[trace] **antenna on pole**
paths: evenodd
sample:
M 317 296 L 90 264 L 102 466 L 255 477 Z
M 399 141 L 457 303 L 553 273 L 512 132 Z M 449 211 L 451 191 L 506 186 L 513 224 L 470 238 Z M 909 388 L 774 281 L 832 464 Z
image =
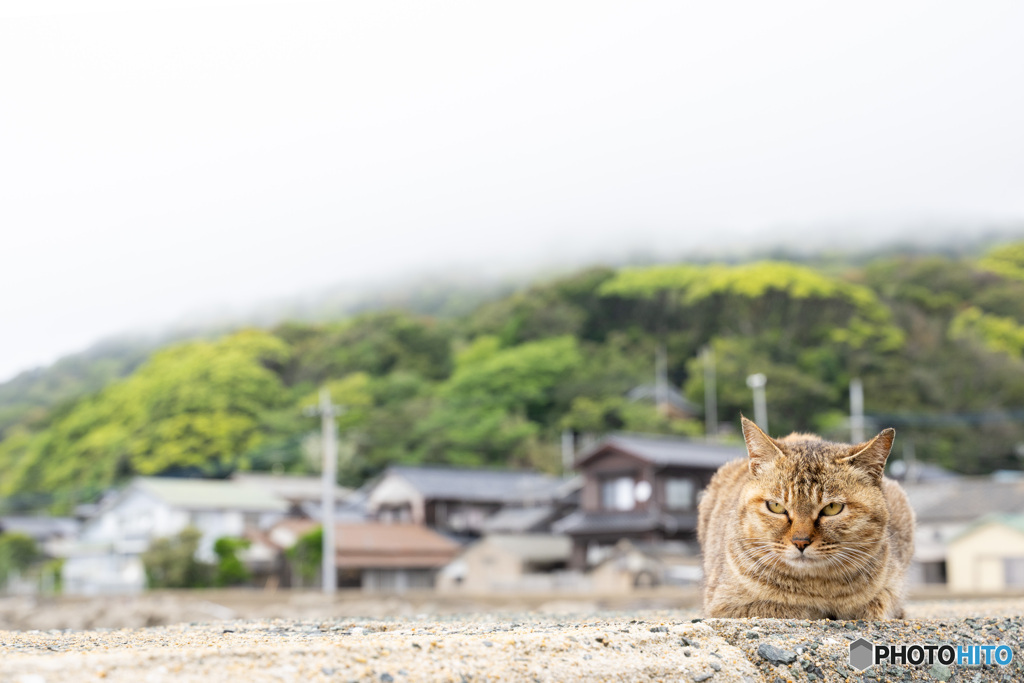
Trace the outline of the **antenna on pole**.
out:
M 323 592 L 327 595 L 332 595 L 336 592 L 337 584 L 335 526 L 334 518 L 335 512 L 335 496 L 337 477 L 337 426 L 334 418 L 346 412 L 343 407 L 332 404 L 329 389 L 325 386 L 320 390 L 318 407 L 306 409 L 306 415 L 321 417 L 323 463 L 322 470 L 322 572 Z

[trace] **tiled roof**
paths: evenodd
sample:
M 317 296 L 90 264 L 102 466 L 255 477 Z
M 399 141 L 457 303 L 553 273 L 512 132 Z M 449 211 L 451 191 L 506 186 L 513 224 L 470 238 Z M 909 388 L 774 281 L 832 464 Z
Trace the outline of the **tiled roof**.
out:
M 385 476 L 393 474 L 402 478 L 426 498 L 441 500 L 463 500 L 467 501 L 509 503 L 531 501 L 546 501 L 557 497 L 564 481 L 552 476 L 531 471 L 520 471 L 460 468 L 433 466 L 416 467 L 410 466 L 392 466 L 386 471 Z
M 1024 534 L 1024 514 L 1014 514 L 992 513 L 982 517 L 952 538 L 951 541 L 958 539 L 971 533 L 977 529 L 990 524 L 996 524 L 1008 527 L 1023 534 Z
M 740 445 L 735 446 L 716 444 L 670 436 L 623 434 L 612 434 L 578 456 L 576 465 L 579 466 L 598 454 L 610 449 L 627 453 L 635 457 L 659 466 L 686 466 L 704 468 L 717 468 L 734 459 L 746 457 L 746 449 Z
M 156 497 L 170 505 L 189 510 L 212 510 L 229 509 L 253 512 L 285 512 L 289 506 L 284 500 L 262 487 L 229 480 L 214 480 L 161 477 L 138 477 L 132 482 L 134 486 Z
M 555 513 L 555 506 L 550 505 L 531 507 L 505 507 L 484 521 L 481 528 L 485 532 L 529 532 L 548 521 Z
M 662 512 L 646 511 L 637 512 L 609 511 L 592 512 L 578 511 L 552 525 L 553 532 L 574 535 L 610 535 L 628 533 L 637 533 L 656 530 L 662 530 L 670 534 L 682 531 L 695 531 L 697 519 L 696 513 L 671 514 Z
M 684 411 L 695 415 L 700 413 L 701 407 L 689 400 L 677 389 L 670 385 L 663 388 L 664 393 L 664 397 L 670 405 Z M 659 388 L 653 384 L 646 384 L 635 387 L 628 392 L 626 396 L 628 400 L 635 402 L 649 400 L 654 401 L 660 398 L 659 393 Z
M 1024 481 L 994 481 L 989 478 L 964 477 L 956 480 L 903 485 L 919 523 L 946 521 L 970 522 L 990 513 L 1024 514 Z

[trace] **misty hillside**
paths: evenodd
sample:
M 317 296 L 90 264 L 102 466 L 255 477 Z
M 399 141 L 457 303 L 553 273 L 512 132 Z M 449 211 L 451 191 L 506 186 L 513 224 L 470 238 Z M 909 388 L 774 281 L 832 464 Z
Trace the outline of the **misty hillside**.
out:
M 584 434 L 623 430 L 704 435 L 702 348 L 714 350 L 719 419 L 727 429 L 751 403 L 747 374 L 765 373 L 771 432 L 807 430 L 846 440 L 847 389 L 852 378 L 861 377 L 874 427 L 897 427 L 896 455 L 911 442 L 918 458 L 971 474 L 1021 466 L 1015 452 L 1024 441 L 1019 415 L 1024 408 L 1024 245 L 998 247 L 981 258 L 950 255 L 883 255 L 853 264 L 832 261 L 820 267 L 788 261 L 588 269 L 491 300 L 483 292 L 427 298 L 433 305 L 370 311 L 334 323 L 299 320 L 150 348 L 128 344 L 97 349 L 0 386 L 0 493 L 9 509 L 66 508 L 133 474 L 173 473 L 223 476 L 235 469 L 310 471 L 317 467 L 316 424 L 302 413 L 323 383 L 348 410 L 339 422 L 343 436 L 341 479 L 356 485 L 391 462 L 526 466 L 558 470 L 560 433 L 567 428 Z M 670 413 L 626 394 L 653 381 L 657 346 L 665 345 L 668 379 L 686 398 Z M 456 296 L 474 301 L 465 313 L 445 306 Z

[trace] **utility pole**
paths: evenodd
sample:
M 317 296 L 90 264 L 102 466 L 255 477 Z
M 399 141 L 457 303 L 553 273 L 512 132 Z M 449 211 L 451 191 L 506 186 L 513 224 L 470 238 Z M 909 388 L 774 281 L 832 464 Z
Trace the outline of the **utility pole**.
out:
M 753 389 L 755 423 L 767 434 L 769 433 L 765 391 L 765 387 L 767 380 L 766 376 L 762 373 L 757 373 L 748 376 L 746 382 L 749 388 Z
M 849 390 L 850 396 L 850 419 L 851 439 L 852 443 L 857 444 L 862 443 L 865 439 L 864 398 L 862 381 L 858 378 L 851 379 Z
M 561 439 L 561 451 L 563 475 L 569 476 L 574 468 L 575 450 L 575 438 L 572 429 L 563 429 Z
M 335 526 L 334 520 L 335 508 L 335 497 L 337 474 L 337 426 L 334 418 L 344 413 L 343 407 L 332 404 L 329 390 L 324 386 L 320 391 L 318 407 L 306 410 L 307 414 L 321 417 L 323 461 L 322 472 L 322 572 L 323 592 L 330 597 L 334 595 L 337 585 Z
M 718 437 L 717 400 L 716 373 L 714 352 L 710 345 L 704 347 L 701 354 L 704 370 L 706 438 L 710 439 Z
M 656 349 L 655 405 L 656 410 L 660 411 L 667 408 L 669 403 L 668 392 L 667 361 L 667 355 L 664 343 L 659 343 Z

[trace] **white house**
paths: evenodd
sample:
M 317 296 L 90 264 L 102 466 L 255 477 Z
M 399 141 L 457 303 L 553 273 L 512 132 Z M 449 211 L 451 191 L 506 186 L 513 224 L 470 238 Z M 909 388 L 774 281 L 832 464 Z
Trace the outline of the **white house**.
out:
M 138 477 L 126 488 L 103 503 L 94 516 L 83 524 L 78 543 L 68 552 L 62 572 L 64 592 L 68 594 L 99 594 L 137 592 L 145 588 L 145 575 L 140 556 L 154 539 L 176 535 L 190 525 L 202 533 L 196 558 L 205 562 L 214 560 L 213 546 L 216 540 L 224 536 L 241 537 L 249 530 L 265 530 L 284 517 L 289 507 L 288 502 L 263 486 L 238 481 Z

